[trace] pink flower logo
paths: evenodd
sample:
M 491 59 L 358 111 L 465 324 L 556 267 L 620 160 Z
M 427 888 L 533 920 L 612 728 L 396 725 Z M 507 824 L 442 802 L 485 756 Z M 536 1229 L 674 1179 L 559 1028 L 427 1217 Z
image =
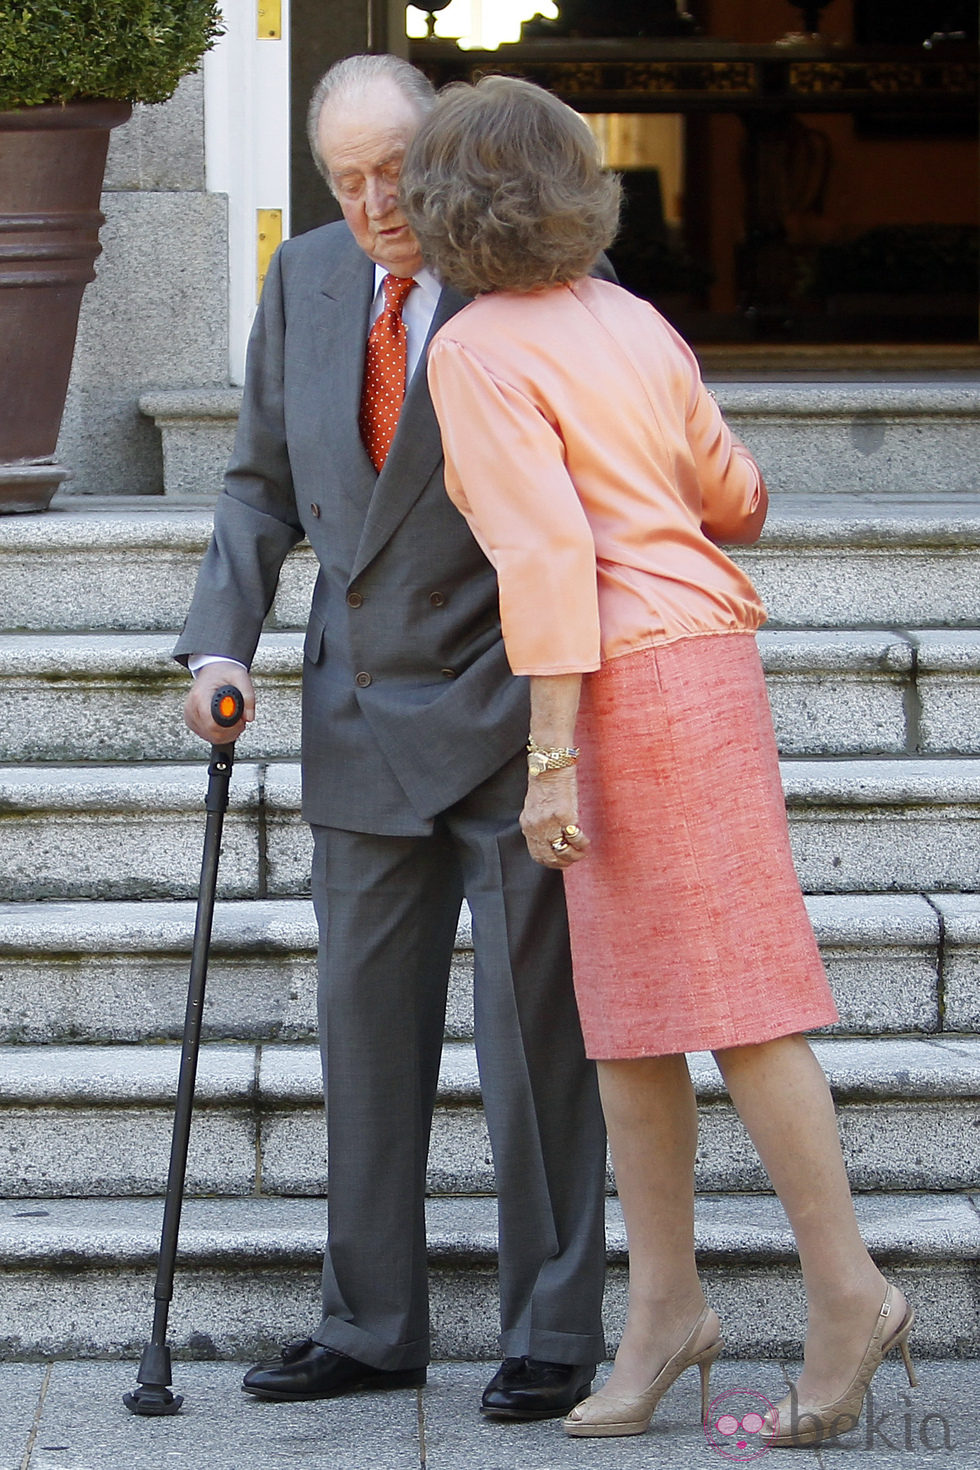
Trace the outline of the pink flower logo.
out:
M 709 1445 L 725 1458 L 738 1462 L 749 1462 L 766 1453 L 770 1446 L 762 1437 L 766 1413 L 773 1409 L 773 1405 L 761 1394 L 748 1389 L 732 1389 L 718 1396 L 710 1405 L 704 1423 L 705 1436 Z

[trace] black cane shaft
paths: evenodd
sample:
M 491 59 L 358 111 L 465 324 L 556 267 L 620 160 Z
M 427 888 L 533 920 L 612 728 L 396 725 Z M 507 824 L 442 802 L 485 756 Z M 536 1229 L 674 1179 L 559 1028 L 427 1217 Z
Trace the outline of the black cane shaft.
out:
M 172 1298 L 180 1219 L 182 1207 L 201 1032 L 207 971 L 224 816 L 227 809 L 234 756 L 234 744 L 212 746 L 205 806 L 207 813 L 195 925 L 160 1248 L 154 1292 L 154 1311 L 151 1337 L 144 1348 L 137 1376 L 137 1388 L 122 1398 L 131 1413 L 143 1416 L 170 1416 L 179 1412 L 184 1398 L 171 1392 L 171 1359 L 166 1340 L 170 1302 Z M 217 724 L 231 728 L 243 716 L 244 698 L 234 685 L 217 690 L 212 701 L 212 714 Z
M 154 1296 L 156 1304 L 153 1342 L 164 1342 L 168 1315 L 159 1308 L 172 1298 L 178 1235 L 183 1199 L 203 1015 L 203 1010 L 224 814 L 227 809 L 230 779 L 233 763 L 233 747 L 213 747 L 206 804 L 207 813 L 197 912 L 190 971 L 161 1242 Z

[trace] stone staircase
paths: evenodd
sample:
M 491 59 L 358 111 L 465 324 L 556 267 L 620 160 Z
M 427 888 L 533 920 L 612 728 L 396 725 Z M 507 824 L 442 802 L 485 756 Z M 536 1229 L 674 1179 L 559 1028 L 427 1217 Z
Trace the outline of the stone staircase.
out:
M 980 1221 L 980 522 L 977 382 L 717 382 L 718 398 L 767 471 L 774 499 L 763 543 L 737 553 L 771 610 L 761 643 L 780 746 L 794 852 L 842 1018 L 816 1045 L 833 1085 L 859 1211 L 871 1249 L 916 1302 L 918 1352 L 948 1357 L 978 1353 Z M 203 835 L 206 750 L 182 729 L 185 676 L 169 658 L 210 528 L 209 501 L 188 492 L 218 455 L 206 420 L 234 421 L 234 399 L 183 405 L 199 422 L 179 453 L 180 481 L 161 497 L 62 500 L 48 516 L 0 519 L 0 1245 L 5 1305 L 0 1352 L 10 1357 L 137 1354 L 147 1336 Z M 254 1357 L 314 1320 L 323 1235 L 325 1143 L 315 1032 L 315 926 L 307 895 L 308 835 L 299 820 L 298 685 L 313 558 L 303 547 L 290 558 L 256 665 L 260 718 L 239 744 L 224 843 L 171 1341 L 185 1355 Z M 496 1331 L 493 1179 L 471 1040 L 471 941 L 465 912 L 460 925 L 429 1171 L 433 1325 L 438 1357 L 493 1357 Z M 691 1061 L 702 1106 L 698 1224 L 699 1255 L 732 1352 L 751 1357 L 798 1354 L 803 1302 L 790 1233 L 708 1056 Z M 608 1334 L 615 1341 L 625 1302 L 625 1242 L 614 1194 L 609 1199 Z M 174 393 L 155 408 L 187 429 Z

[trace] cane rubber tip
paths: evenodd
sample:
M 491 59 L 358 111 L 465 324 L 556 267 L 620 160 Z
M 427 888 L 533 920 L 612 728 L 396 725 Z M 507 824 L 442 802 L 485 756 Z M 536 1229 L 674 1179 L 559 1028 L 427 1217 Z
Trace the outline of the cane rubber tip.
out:
M 123 1402 L 132 1414 L 143 1416 L 164 1416 L 177 1415 L 183 1402 L 183 1395 L 173 1395 L 168 1388 L 154 1385 L 139 1385 L 134 1392 L 123 1394 Z

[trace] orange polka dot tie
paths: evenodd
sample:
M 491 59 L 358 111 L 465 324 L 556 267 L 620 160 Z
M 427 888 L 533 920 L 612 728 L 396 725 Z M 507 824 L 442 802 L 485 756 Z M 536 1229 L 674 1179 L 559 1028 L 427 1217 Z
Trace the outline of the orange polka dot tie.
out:
M 383 278 L 384 308 L 372 327 L 367 344 L 360 416 L 360 431 L 366 449 L 377 471 L 384 465 L 393 440 L 405 391 L 407 367 L 407 331 L 401 313 L 406 298 L 416 283 L 413 278 L 401 278 L 388 274 Z

